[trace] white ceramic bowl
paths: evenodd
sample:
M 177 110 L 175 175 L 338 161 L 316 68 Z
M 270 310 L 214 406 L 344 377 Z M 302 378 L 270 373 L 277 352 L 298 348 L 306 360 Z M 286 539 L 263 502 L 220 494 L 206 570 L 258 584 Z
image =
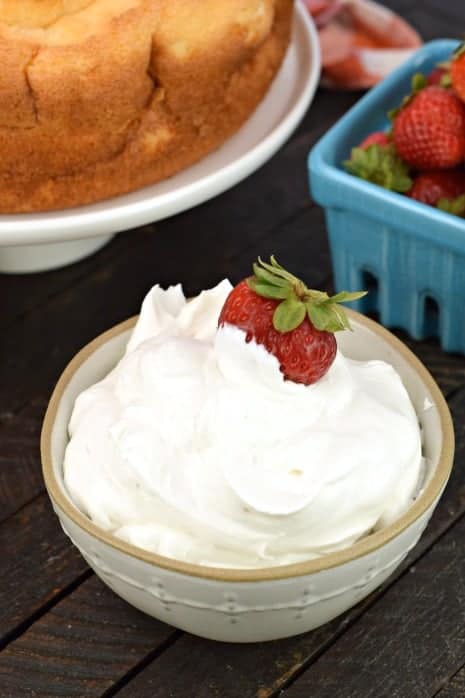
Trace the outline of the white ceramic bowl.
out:
M 139 609 L 168 623 L 198 635 L 222 641 L 245 642 L 269 640 L 298 634 L 319 626 L 345 611 L 369 594 L 389 576 L 419 539 L 447 482 L 453 461 L 454 441 L 453 427 L 447 404 L 433 379 L 416 357 L 396 338 L 378 324 L 355 313 L 350 313 L 355 332 L 340 333 L 338 340 L 345 355 L 362 360 L 377 358 L 390 362 L 400 374 L 415 406 L 424 434 L 424 453 L 427 459 L 426 485 L 411 508 L 392 525 L 366 537 L 347 549 L 304 563 L 257 570 L 220 569 L 184 563 L 150 553 L 129 544 L 100 529 L 76 508 L 65 490 L 62 466 L 68 438 L 67 428 L 75 399 L 80 392 L 102 378 L 111 370 L 122 355 L 135 319 L 130 319 L 105 333 L 81 350 L 64 371 L 51 398 L 43 426 L 41 446 L 44 478 L 54 508 L 66 533 L 101 579 L 120 596 Z

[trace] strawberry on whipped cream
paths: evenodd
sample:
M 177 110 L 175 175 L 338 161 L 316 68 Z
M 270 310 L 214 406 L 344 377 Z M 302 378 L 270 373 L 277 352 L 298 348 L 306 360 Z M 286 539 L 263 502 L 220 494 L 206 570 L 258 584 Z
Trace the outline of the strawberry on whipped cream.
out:
M 390 524 L 409 506 L 417 491 L 422 465 L 421 438 L 416 414 L 398 373 L 383 361 L 358 362 L 343 356 L 339 349 L 328 372 L 312 386 L 285 380 L 277 358 L 254 341 L 244 342 L 245 332 L 227 323 L 217 329 L 219 315 L 232 286 L 225 281 L 187 302 L 180 285 L 163 290 L 156 285 L 147 296 L 123 358 L 105 379 L 83 392 L 76 401 L 69 428 L 70 438 L 64 465 L 65 484 L 75 504 L 100 527 L 137 546 L 171 558 L 216 567 L 259 568 L 303 561 L 348 546 L 374 529 Z

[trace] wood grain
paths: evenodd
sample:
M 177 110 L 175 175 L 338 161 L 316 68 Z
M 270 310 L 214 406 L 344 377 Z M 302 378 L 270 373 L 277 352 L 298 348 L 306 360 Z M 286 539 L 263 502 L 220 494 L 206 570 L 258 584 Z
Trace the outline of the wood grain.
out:
M 311 692 L 320 698 L 357 698 L 361 696 L 381 698 L 426 698 L 434 696 L 448 678 L 462 666 L 465 653 L 465 569 L 463 563 L 465 555 L 465 518 L 461 520 L 435 544 L 433 548 L 394 585 L 384 597 L 370 608 L 355 625 L 324 654 L 283 694 L 283 698 L 308 698 Z
M 463 14 L 461 23 L 449 13 L 449 2 L 444 14 L 436 12 L 431 8 L 425 7 L 423 3 L 417 2 L 403 15 L 407 21 L 411 23 L 417 30 L 425 41 L 432 40 L 438 38 L 453 38 L 458 39 L 462 38 L 463 32 Z
M 339 637 L 344 635 L 352 625 L 356 628 L 370 607 L 383 603 L 383 596 L 389 597 L 396 587 L 396 580 L 421 558 L 434 544 L 465 512 L 465 389 L 450 402 L 454 416 L 457 441 L 457 452 L 455 465 L 449 484 L 425 533 L 417 546 L 385 585 L 360 604 L 332 622 L 310 633 L 281 641 L 248 645 L 217 644 L 185 634 L 176 644 L 149 666 L 122 691 L 122 696 L 130 698 L 131 692 L 141 698 L 182 698 L 186 685 L 196 685 L 199 698 L 218 695 L 224 698 L 269 698 L 280 695 L 279 691 L 295 676 L 312 664 Z M 415 578 L 407 573 L 406 579 L 412 581 L 413 604 L 415 591 Z M 306 684 L 306 697 L 321 694 L 312 692 Z M 384 638 L 381 632 L 380 641 Z M 410 695 L 405 693 L 402 698 Z
M 260 256 L 266 260 L 273 253 L 283 265 L 292 268 L 293 273 L 306 280 L 310 287 L 325 288 L 330 279 L 330 255 L 326 237 L 322 227 L 323 219 L 323 212 L 319 207 L 313 206 L 305 209 L 292 217 L 277 229 L 232 258 L 231 262 L 234 266 L 233 283 L 238 281 L 251 273 L 251 261 L 255 260 Z
M 450 678 L 440 691 L 436 694 L 437 698 L 457 698 L 465 696 L 465 668 L 463 667 L 451 678 Z
M 124 253 L 128 243 L 125 234 L 116 237 L 111 243 L 95 254 L 82 261 L 63 268 L 44 273 L 9 275 L 0 274 L 0 296 L 2 300 L 0 318 L 0 329 L 4 331 L 16 320 L 25 320 L 30 313 L 37 312 L 54 296 L 63 293 L 81 279 L 88 277 L 99 268 L 110 265 L 114 257 Z M 32 345 L 40 338 L 36 337 L 31 339 Z
M 14 698 L 32 696 L 92 697 L 99 696 L 113 685 L 146 655 L 153 655 L 180 634 L 172 628 L 135 610 L 108 590 L 97 577 L 92 576 L 70 595 L 60 602 L 0 654 L 0 690 L 2 698 Z
M 434 339 L 427 340 L 420 342 L 410 339 L 404 331 L 395 331 L 396 335 L 409 346 L 409 347 L 427 367 L 430 372 L 438 383 L 443 392 L 446 396 L 450 395 L 465 385 L 465 361 L 462 355 L 447 354 L 441 351 L 438 340 Z
M 26 408 L 16 415 L 3 414 L 3 420 L 0 424 L 0 524 L 7 518 L 43 490 L 44 486 L 41 472 L 39 446 L 40 431 L 45 409 L 45 401 L 31 402 Z
M 78 580 L 88 570 L 87 565 L 76 549 L 71 545 L 61 529 L 46 494 L 42 494 L 1 525 L 0 530 L 0 553 L 2 562 L 0 578 L 0 647 L 16 633 L 18 626 L 29 622 L 34 615 L 39 613 L 68 587 Z
M 443 18 L 451 27 L 451 31 L 461 26 L 459 24 L 464 22 L 464 9 L 461 3 L 453 2 L 444 3 L 444 0 L 424 0 L 423 5 L 426 10 L 429 14 L 433 24 L 438 17 Z

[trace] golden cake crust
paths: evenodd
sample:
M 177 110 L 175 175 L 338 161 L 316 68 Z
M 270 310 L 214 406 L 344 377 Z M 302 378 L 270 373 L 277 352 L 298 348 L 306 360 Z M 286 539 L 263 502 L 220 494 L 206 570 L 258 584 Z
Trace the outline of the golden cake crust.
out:
M 281 62 L 289 40 L 293 0 L 20 0 L 0 0 L 0 212 L 20 212 L 59 209 L 98 201 L 162 180 L 200 159 L 238 129 L 262 99 Z

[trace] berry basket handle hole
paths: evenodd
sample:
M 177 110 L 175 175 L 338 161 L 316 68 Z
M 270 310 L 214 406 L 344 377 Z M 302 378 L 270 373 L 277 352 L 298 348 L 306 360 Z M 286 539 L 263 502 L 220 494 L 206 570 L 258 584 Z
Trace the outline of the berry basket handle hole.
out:
M 423 295 L 423 330 L 422 335 L 426 338 L 435 337 L 439 337 L 440 321 L 440 307 L 438 301 L 428 292 Z
M 361 311 L 365 313 L 369 313 L 378 315 L 379 311 L 379 279 L 373 271 L 366 269 L 361 269 L 361 283 L 360 288 L 368 292 L 366 296 L 361 301 Z

